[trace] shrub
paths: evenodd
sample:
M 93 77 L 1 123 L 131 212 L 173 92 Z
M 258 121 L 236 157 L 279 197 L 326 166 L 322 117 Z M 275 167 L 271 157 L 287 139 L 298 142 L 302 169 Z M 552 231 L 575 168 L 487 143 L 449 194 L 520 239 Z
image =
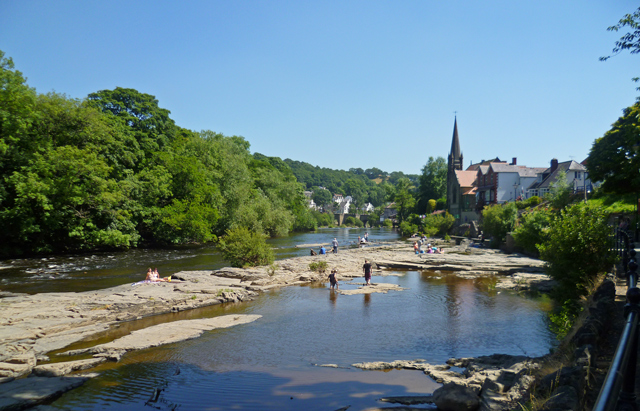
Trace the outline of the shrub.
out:
M 385 227 L 392 227 L 393 225 L 393 224 L 392 220 L 388 219 L 385 219 L 383 223 L 381 224 Z
M 483 231 L 493 237 L 492 246 L 497 247 L 512 229 L 516 220 L 517 212 L 516 205 L 512 202 L 501 205 L 498 204 L 485 207 L 482 212 L 482 223 Z
M 545 210 L 539 211 L 532 211 L 522 214 L 520 218 L 519 223 L 513 232 L 514 238 L 516 245 L 520 247 L 527 252 L 538 255 L 537 245 L 542 244 L 546 241 L 548 228 L 551 222 L 551 213 Z
M 552 222 L 548 230 L 548 239 L 538 247 L 542 259 L 546 262 L 545 266 L 548 274 L 557 281 L 564 299 L 574 299 L 587 293 L 588 287 L 595 279 L 597 275 L 611 268 L 615 256 L 608 251 L 608 238 L 610 230 L 607 223 L 608 215 L 602 208 L 581 203 L 565 208 Z
M 246 267 L 264 265 L 270 265 L 275 259 L 273 250 L 269 246 L 266 241 L 266 236 L 261 233 L 251 231 L 245 227 L 235 228 L 236 229 L 227 230 L 226 235 L 220 239 L 218 245 L 225 260 L 229 261 L 233 267 Z
M 317 226 L 326 227 L 330 227 L 334 225 L 334 218 L 333 214 L 327 213 L 322 213 L 318 211 L 313 211 L 311 212 L 317 223 Z
M 410 221 L 404 221 L 400 224 L 399 228 L 403 236 L 409 236 L 413 234 L 414 233 L 418 232 L 418 226 L 409 222 Z
M 318 262 L 313 262 L 309 264 L 309 268 L 311 271 L 315 271 L 319 273 L 323 273 L 326 271 L 327 267 L 327 262 L 325 261 L 316 261 Z
M 365 225 L 364 224 L 361 220 L 356 218 L 352 216 L 350 216 L 345 219 L 344 224 L 348 226 L 362 227 Z

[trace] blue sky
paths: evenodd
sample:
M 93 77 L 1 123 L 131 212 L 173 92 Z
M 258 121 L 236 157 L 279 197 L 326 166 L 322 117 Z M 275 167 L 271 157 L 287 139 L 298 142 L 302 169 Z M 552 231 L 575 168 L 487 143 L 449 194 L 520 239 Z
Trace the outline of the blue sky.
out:
M 640 76 L 640 57 L 623 53 L 603 63 L 597 58 L 609 54 L 620 34 L 605 30 L 639 6 L 632 1 L 582 1 L 479 1 L 475 0 L 367 1 L 254 1 L 172 1 L 0 0 L 0 47 L 39 93 L 56 91 L 78 99 L 98 90 L 128 87 L 155 96 L 179 126 L 198 131 L 206 129 L 247 138 L 252 151 L 336 169 L 377 167 L 386 170 L 418 174 L 430 156 L 448 157 L 456 111 L 464 165 L 497 156 L 506 161 L 516 156 L 520 165 L 547 167 L 551 158 L 584 160 L 594 140 L 604 134 L 639 94 L 630 78 Z

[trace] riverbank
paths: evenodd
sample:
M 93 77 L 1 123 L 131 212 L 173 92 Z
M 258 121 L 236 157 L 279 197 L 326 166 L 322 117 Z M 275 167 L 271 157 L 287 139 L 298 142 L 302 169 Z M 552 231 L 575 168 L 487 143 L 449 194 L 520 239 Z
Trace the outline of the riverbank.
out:
M 49 351 L 66 347 L 71 343 L 126 320 L 215 304 L 226 301 L 245 301 L 254 297 L 263 290 L 286 285 L 326 281 L 326 273 L 309 272 L 309 263 L 325 259 L 329 269 L 337 268 L 341 279 L 354 278 L 354 282 L 360 282 L 364 258 L 368 258 L 374 265 L 397 264 L 417 270 L 445 266 L 458 266 L 459 272 L 468 275 L 490 275 L 501 272 L 512 276 L 497 276 L 503 278 L 521 275 L 526 276 L 541 268 L 540 261 L 490 251 L 463 247 L 450 247 L 444 255 L 414 255 L 409 244 L 401 242 L 387 246 L 345 250 L 325 256 L 299 257 L 276 262 L 277 269 L 272 272 L 266 267 L 245 270 L 228 268 L 214 271 L 183 272 L 174 274 L 175 282 L 158 284 L 128 285 L 84 293 L 63 293 L 33 295 L 6 295 L 0 301 L 6 314 L 0 329 L 3 354 L 13 354 L 22 349 L 22 360 L 15 355 L 5 362 L 13 366 L 30 364 L 39 359 L 39 365 L 30 369 L 33 374 L 53 373 L 52 369 L 60 367 L 62 375 L 72 370 L 69 362 L 48 363 L 46 356 Z M 124 348 L 104 347 L 86 354 L 92 358 L 82 358 L 82 367 L 92 367 L 92 360 L 116 360 L 128 349 L 140 349 L 139 345 L 127 343 Z M 177 323 L 152 339 L 156 345 L 162 343 L 162 339 Z M 378 268 L 374 274 L 382 287 L 383 281 L 379 278 L 387 272 Z M 483 273 L 472 268 L 475 260 L 485 268 Z M 377 287 L 362 287 L 367 291 L 374 291 Z M 442 271 L 440 275 L 445 276 L 449 273 Z

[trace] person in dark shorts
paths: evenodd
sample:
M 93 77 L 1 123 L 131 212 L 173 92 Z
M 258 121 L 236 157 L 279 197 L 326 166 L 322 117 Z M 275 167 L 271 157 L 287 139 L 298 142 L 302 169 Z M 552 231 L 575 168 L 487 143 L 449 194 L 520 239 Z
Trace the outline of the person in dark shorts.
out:
M 364 276 L 366 281 L 366 285 L 371 285 L 370 281 L 371 279 L 371 264 L 365 258 L 365 265 L 364 263 L 363 268 Z
M 328 277 L 329 277 L 330 282 L 331 286 L 330 288 L 333 290 L 335 286 L 335 289 L 339 289 L 339 287 L 337 279 L 337 270 L 335 269 L 333 269 Z

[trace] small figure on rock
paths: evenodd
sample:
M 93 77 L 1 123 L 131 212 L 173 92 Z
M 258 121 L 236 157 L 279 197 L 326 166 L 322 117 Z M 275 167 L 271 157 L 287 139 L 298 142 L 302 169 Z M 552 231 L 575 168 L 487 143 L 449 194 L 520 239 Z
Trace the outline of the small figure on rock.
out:
M 319 254 L 324 255 L 326 254 L 326 250 L 324 246 L 322 245 L 320 248 Z
M 318 254 L 312 249 L 310 249 L 310 254 L 311 256 L 315 256 Z
M 332 241 L 332 252 L 334 253 L 338 253 L 338 242 L 336 238 L 335 237 Z

